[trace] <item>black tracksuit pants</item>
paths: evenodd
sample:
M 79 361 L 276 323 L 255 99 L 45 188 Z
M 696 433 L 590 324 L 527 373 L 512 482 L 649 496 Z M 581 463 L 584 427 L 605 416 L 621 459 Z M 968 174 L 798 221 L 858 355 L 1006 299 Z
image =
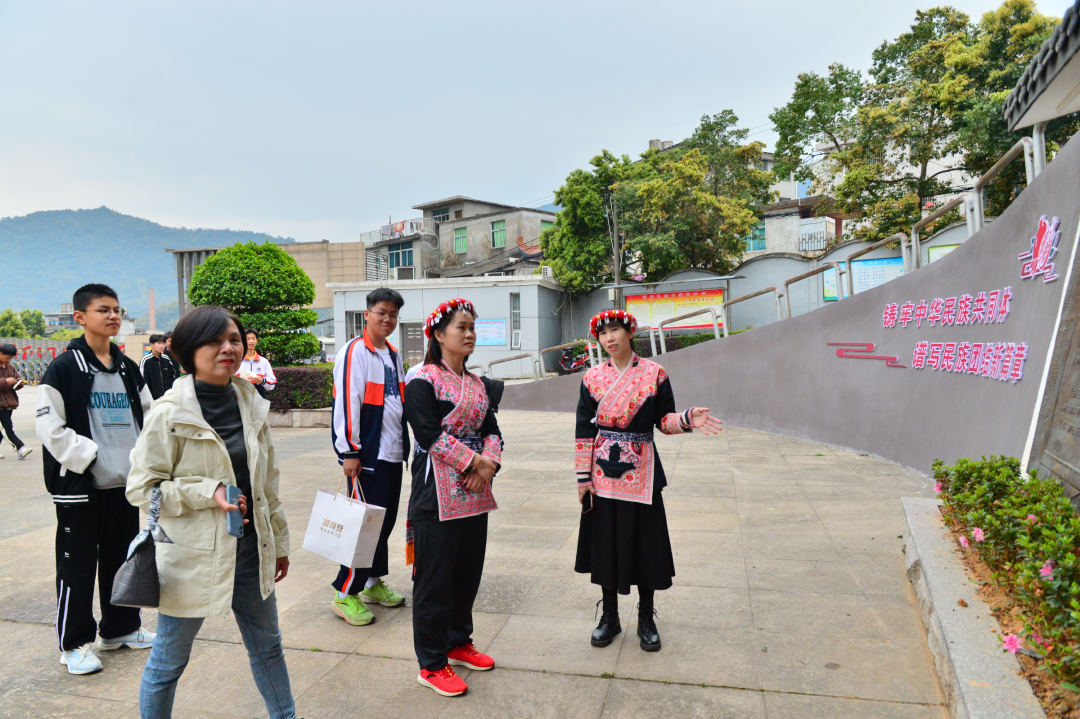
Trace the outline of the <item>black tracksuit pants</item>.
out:
M 440 522 L 437 510 L 422 511 L 420 518 L 412 520 L 415 544 L 413 608 L 414 649 L 421 667 L 433 672 L 447 665 L 447 650 L 472 642 L 473 622 L 472 609 L 482 577 L 486 549 L 488 513 Z
M 337 591 L 347 594 L 357 594 L 363 590 L 368 577 L 384 577 L 389 573 L 388 564 L 388 539 L 396 523 L 402 486 L 403 466 L 401 462 L 387 462 L 379 460 L 376 465 L 374 474 L 360 474 L 359 486 L 363 493 L 356 492 L 355 479 L 347 477 L 348 495 L 356 499 L 365 499 L 366 503 L 385 508 L 386 512 L 371 568 L 351 568 L 340 565 L 338 576 L 332 584 Z
M 13 429 L 12 414 L 14 410 L 8 409 L 0 409 L 0 425 L 3 429 L 3 434 L 6 434 L 8 440 L 12 443 L 16 450 L 21 449 L 25 444 L 16 436 Z
M 95 491 L 91 503 L 56 506 L 58 524 L 56 538 L 57 596 L 56 630 L 61 650 L 66 651 L 94 641 L 99 630 L 101 638 L 112 639 L 138 630 L 141 626 L 140 609 L 110 605 L 113 578 L 126 558 L 129 545 L 140 530 L 140 512 L 126 500 L 124 487 Z M 100 628 L 93 617 L 95 574 L 98 582 L 101 615 Z

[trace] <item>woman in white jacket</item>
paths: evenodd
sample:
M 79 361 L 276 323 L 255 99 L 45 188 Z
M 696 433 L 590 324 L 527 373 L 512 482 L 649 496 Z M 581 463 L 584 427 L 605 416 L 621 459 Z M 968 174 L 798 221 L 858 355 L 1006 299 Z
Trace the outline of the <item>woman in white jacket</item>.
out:
M 253 385 L 233 375 L 244 351 L 244 331 L 239 320 L 222 307 L 205 306 L 190 312 L 177 324 L 172 337 L 173 353 L 187 374 L 152 406 L 132 455 L 126 495 L 132 505 L 148 508 L 154 488 L 161 489 L 160 527 L 168 537 L 155 545 L 161 592 L 156 639 L 142 677 L 140 705 L 142 719 L 170 718 L 176 685 L 187 664 L 193 642 L 205 617 L 226 615 L 232 609 L 249 655 L 253 675 L 272 719 L 294 719 L 295 711 L 281 640 L 274 587 L 288 572 L 289 533 L 278 495 L 278 468 L 266 419 L 269 403 L 258 396 Z M 245 517 L 242 537 L 238 539 L 227 532 L 227 512 L 238 509 L 226 501 L 226 485 L 235 485 L 243 492 L 238 504 Z

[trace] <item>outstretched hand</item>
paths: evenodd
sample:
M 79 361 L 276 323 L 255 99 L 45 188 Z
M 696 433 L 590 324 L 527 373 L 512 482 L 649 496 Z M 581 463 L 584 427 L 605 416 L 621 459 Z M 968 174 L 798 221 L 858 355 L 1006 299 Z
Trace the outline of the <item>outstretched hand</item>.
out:
M 690 420 L 694 429 L 699 429 L 706 435 L 719 434 L 722 430 L 722 422 L 709 414 L 710 408 L 695 407 L 691 412 Z

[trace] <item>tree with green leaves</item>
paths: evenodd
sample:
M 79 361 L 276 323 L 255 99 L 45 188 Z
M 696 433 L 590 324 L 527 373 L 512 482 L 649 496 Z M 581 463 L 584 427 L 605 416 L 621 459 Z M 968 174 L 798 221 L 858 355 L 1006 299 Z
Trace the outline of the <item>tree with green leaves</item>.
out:
M 1006 0 L 997 10 L 986 13 L 976 25 L 967 15 L 947 6 L 917 12 L 909 31 L 875 49 L 868 81 L 862 83 L 857 73 L 835 64 L 825 79 L 810 73 L 800 75 L 790 102 L 770 115 L 780 136 L 777 145 L 777 174 L 791 172 L 800 180 L 814 179 L 814 192 L 823 196 L 818 212 L 833 210 L 861 220 L 852 235 L 868 241 L 907 231 L 920 219 L 925 200 L 956 191 L 957 171 L 972 179 L 984 174 L 1022 135 L 1008 132 L 1001 105 L 1059 20 L 1037 13 L 1033 0 Z M 1024 163 L 1011 163 L 988 190 L 988 214 L 1000 214 L 1024 186 Z M 1075 116 L 1052 121 L 1047 134 L 1049 151 L 1080 129 Z M 924 236 L 960 217 L 954 214 L 935 223 Z M 814 156 L 812 149 L 818 143 L 830 146 L 825 157 Z
M 39 310 L 24 309 L 19 313 L 19 317 L 27 331 L 29 337 L 35 338 L 39 338 L 43 337 L 46 331 L 46 325 L 43 313 Z
M 624 238 L 622 268 L 634 266 L 649 277 L 660 277 L 687 266 L 724 272 L 739 262 L 747 235 L 757 221 L 752 210 L 773 200 L 772 174 L 760 168 L 763 143 L 747 141 L 748 130 L 737 128 L 738 118 L 729 109 L 712 116 L 704 115 L 693 135 L 677 147 L 664 151 L 649 149 L 634 163 L 626 156 L 617 158 L 606 150 L 591 160 L 592 171 L 574 170 L 554 196 L 561 207 L 554 226 L 541 234 L 541 246 L 559 281 L 570 294 L 584 293 L 612 279 L 612 207 L 617 214 L 620 231 Z
M 562 207 L 556 216 L 554 225 L 541 233 L 540 244 L 562 287 L 572 295 L 582 294 L 610 280 L 613 271 L 611 266 L 613 254 L 610 231 L 609 203 L 615 184 L 643 172 L 627 156 L 617 157 L 604 150 L 590 161 L 593 170 L 577 169 L 570 173 L 562 187 L 555 191 L 555 202 Z
M 0 337 L 15 338 L 28 338 L 30 335 L 26 327 L 17 313 L 9 307 L 0 313 Z
M 1040 14 L 1032 0 L 1006 0 L 998 9 L 985 13 L 964 42 L 956 42 L 949 52 L 947 79 L 956 88 L 947 108 L 957 127 L 953 150 L 963 155 L 963 164 L 972 176 L 982 175 L 1022 137 L 1031 132 L 1030 127 L 1010 133 L 1002 111 L 1005 100 L 1059 22 L 1059 18 Z M 986 190 L 987 214 L 999 216 L 1027 182 L 1022 160 L 1007 165 Z M 1075 114 L 1052 120 L 1046 129 L 1047 151 L 1051 154 L 1080 128 L 1080 122 Z
M 807 182 L 816 179 L 815 165 L 821 161 L 822 154 L 815 149 L 819 143 L 829 145 L 829 152 L 840 152 L 856 133 L 858 109 L 862 101 L 864 83 L 860 73 L 837 63 L 829 66 L 828 75 L 823 77 L 813 72 L 802 73 L 798 75 L 791 100 L 784 107 L 775 109 L 769 117 L 779 135 L 774 154 L 774 174 L 782 178 L 791 176 L 796 181 Z
M 190 301 L 195 305 L 221 305 L 235 312 L 246 328 L 257 329 L 260 334 L 259 350 L 275 365 L 293 364 L 317 355 L 321 347 L 319 340 L 306 330 L 317 322 L 317 312 L 304 308 L 315 300 L 316 293 L 314 283 L 290 255 L 267 240 L 264 244 L 239 243 L 221 250 L 208 258 L 193 273 L 188 292 Z
M 758 220 L 748 200 L 719 190 L 704 154 L 696 148 L 671 155 L 660 163 L 658 176 L 631 185 L 619 194 L 620 204 L 634 208 L 625 214 L 626 246 L 648 277 L 662 277 L 682 268 L 693 267 L 724 274 L 738 263 L 744 250 L 746 238 Z

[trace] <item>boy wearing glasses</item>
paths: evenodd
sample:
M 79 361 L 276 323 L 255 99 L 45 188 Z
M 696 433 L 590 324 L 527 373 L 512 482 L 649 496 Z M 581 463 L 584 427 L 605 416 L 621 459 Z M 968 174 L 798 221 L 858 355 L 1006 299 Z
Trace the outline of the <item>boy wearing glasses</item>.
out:
M 57 595 L 56 627 L 62 662 L 72 674 L 90 674 L 103 668 L 94 650 L 94 639 L 100 633 L 100 650 L 150 648 L 155 634 L 142 629 L 139 609 L 111 605 L 112 581 L 140 527 L 139 511 L 124 497 L 130 457 L 152 398 L 135 362 L 125 356 L 111 340 L 118 334 L 123 313 L 114 291 L 104 284 L 85 284 L 73 296 L 74 320 L 84 328 L 84 336 L 75 339 L 48 367 L 40 385 L 35 431 L 43 445 L 45 482 L 55 504 L 58 522 L 56 539 Z M 93 614 L 95 575 L 100 593 L 101 623 L 96 623 Z
M 332 434 L 333 445 L 347 479 L 350 496 L 387 509 L 371 568 L 341 567 L 333 585 L 336 592 L 331 604 L 332 611 L 351 625 L 367 625 L 375 619 L 374 615 L 365 605 L 373 602 L 385 607 L 403 606 L 405 598 L 391 590 L 381 578 L 389 574 L 387 541 L 396 521 L 402 484 L 402 471 L 405 452 L 410 445 L 402 404 L 405 374 L 400 354 L 387 340 L 397 327 L 399 311 L 405 301 L 399 293 L 389 288 L 378 288 L 367 295 L 363 337 L 352 338 L 336 355 L 333 373 L 334 387 Z

